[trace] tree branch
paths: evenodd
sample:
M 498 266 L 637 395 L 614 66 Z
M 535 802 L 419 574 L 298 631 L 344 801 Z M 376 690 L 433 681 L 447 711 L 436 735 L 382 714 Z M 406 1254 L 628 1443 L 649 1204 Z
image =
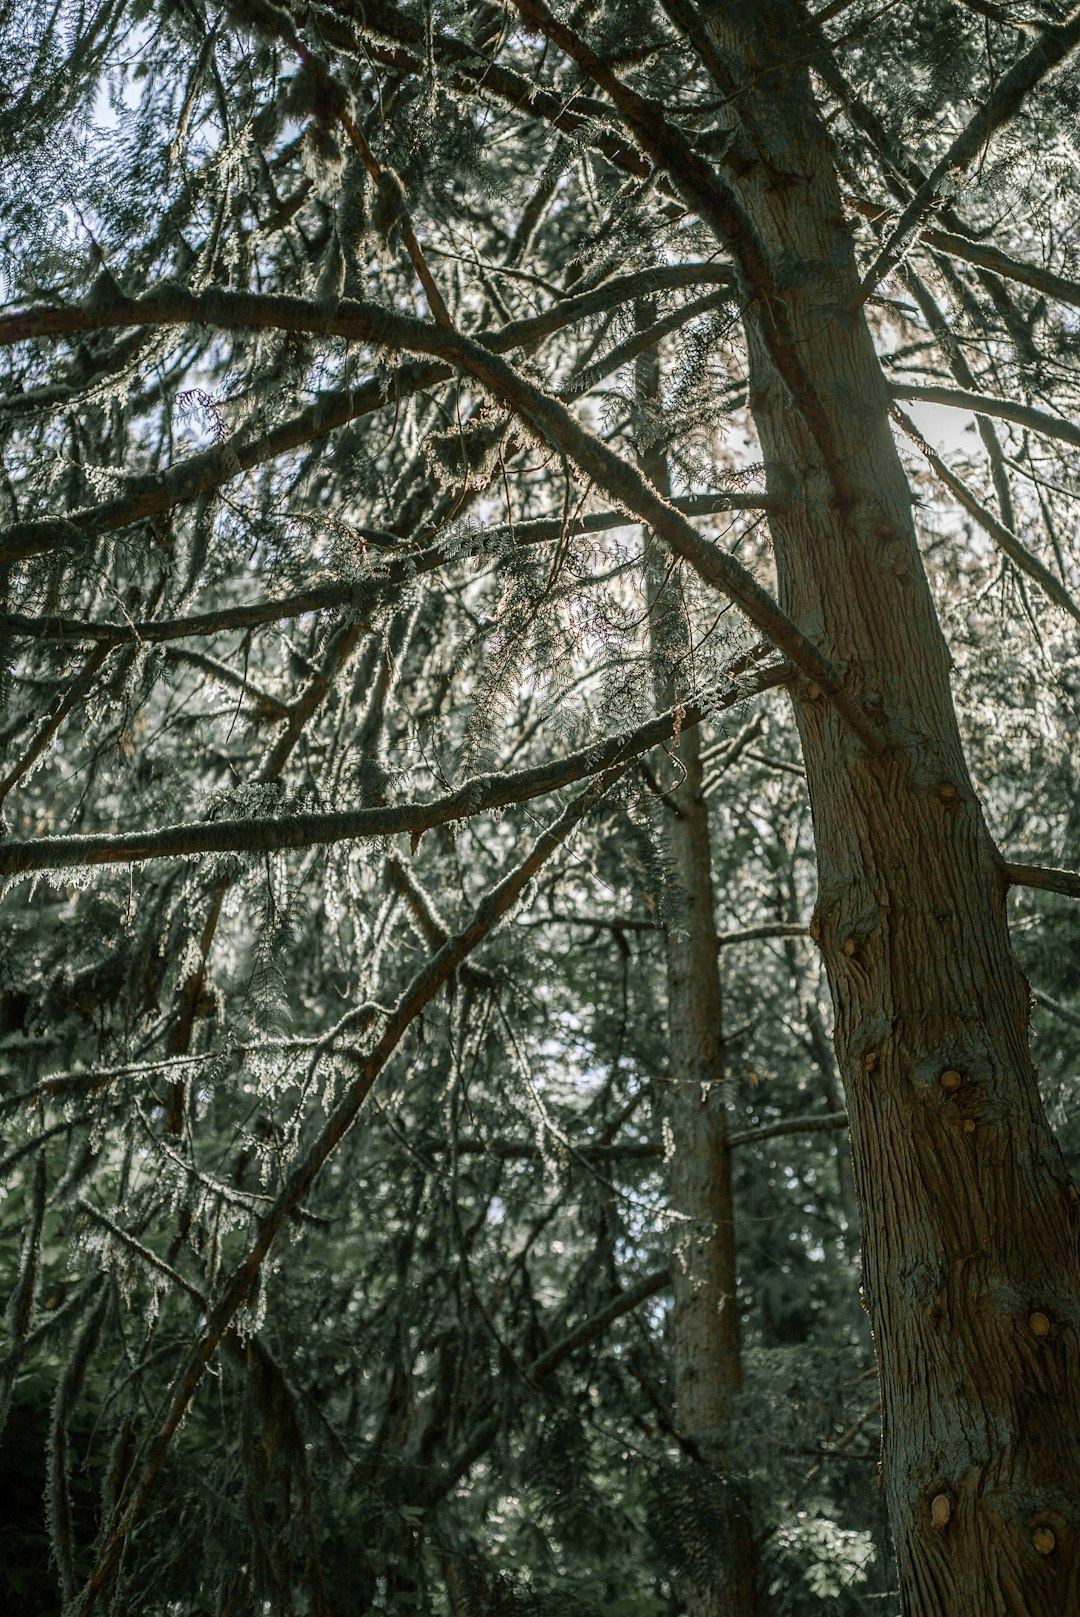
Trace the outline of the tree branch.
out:
M 188 1409 L 214 1353 L 257 1284 L 262 1266 L 286 1220 L 296 1213 L 331 1155 L 354 1123 L 381 1072 L 416 1017 L 519 898 L 532 879 L 625 768 L 621 764 L 594 781 L 536 841 L 526 858 L 480 901 L 468 925 L 425 962 L 388 1017 L 383 1032 L 368 1055 L 356 1058 L 359 1070 L 311 1146 L 289 1176 L 270 1210 L 259 1220 L 257 1237 L 246 1255 L 233 1272 L 188 1351 L 186 1361 L 169 1394 L 161 1422 L 150 1443 L 140 1474 L 119 1506 L 79 1603 L 80 1617 L 89 1617 L 117 1569 L 128 1534 L 138 1521 L 166 1460 L 169 1446 Z
M 73 707 L 87 694 L 98 672 L 109 656 L 112 648 L 109 644 L 97 646 L 86 658 L 82 669 L 67 691 L 58 697 L 23 755 L 0 781 L 0 804 L 16 783 L 25 776 L 42 753 Z
M 366 616 L 385 596 L 389 589 L 447 564 L 446 549 L 437 543 L 426 549 L 415 549 L 401 541 L 398 555 L 367 557 L 367 577 L 346 583 L 315 585 L 291 595 L 179 618 L 115 622 L 74 619 L 56 616 L 38 617 L 15 613 L 0 614 L 0 633 L 56 641 L 95 641 L 116 645 L 132 642 L 158 643 L 242 630 L 352 604 Z M 476 529 L 477 543 L 466 555 L 479 558 L 509 539 L 517 546 L 551 542 L 632 525 L 624 513 L 615 510 L 576 517 L 537 518 L 490 529 Z M 670 502 L 685 515 L 706 516 L 735 510 L 772 511 L 778 503 L 763 493 L 727 490 L 705 495 L 678 497 Z M 350 530 L 362 541 L 369 530 Z
M 961 506 L 971 515 L 1017 567 L 1038 583 L 1051 600 L 1080 623 L 1080 605 L 1055 575 L 1020 541 L 1018 537 L 979 502 L 925 441 L 909 417 L 898 408 L 894 408 L 893 414 L 905 432 L 916 444 L 938 477 L 950 490 Z
M 670 1283 L 670 1271 L 665 1268 L 645 1276 L 634 1285 L 623 1290 L 605 1306 L 539 1355 L 528 1367 L 527 1375 L 529 1380 L 538 1383 L 571 1354 L 606 1331 L 614 1322 L 649 1298 L 666 1289 Z
M 1076 7 L 1063 23 L 1046 25 L 1033 45 L 1017 60 L 928 175 L 902 211 L 892 233 L 867 272 L 862 283 L 863 297 L 870 295 L 899 260 L 907 242 L 937 202 L 944 181 L 959 175 L 978 155 L 995 132 L 1015 116 L 1029 93 L 1080 44 L 1080 7 Z
M 1009 421 L 1076 446 L 1080 446 L 1080 427 L 1069 421 L 1020 403 L 977 392 L 937 385 L 924 385 L 890 382 L 889 393 L 897 400 L 943 405 Z
M 835 1131 L 846 1128 L 848 1123 L 847 1113 L 842 1111 L 830 1113 L 823 1117 L 808 1117 L 779 1122 L 729 1135 L 728 1145 L 732 1148 L 774 1137 Z
M 1018 259 L 987 243 L 978 242 L 955 232 L 926 227 L 919 232 L 920 245 L 934 249 L 979 268 L 990 270 L 1004 278 L 1032 288 L 1055 300 L 1080 308 L 1080 284 L 1039 266 Z M 880 221 L 893 215 L 895 210 L 868 199 L 846 196 L 845 205 L 869 221 Z
M 671 737 L 676 721 L 674 711 L 662 714 L 623 736 L 610 737 L 555 762 L 509 774 L 475 776 L 451 793 L 427 803 L 410 803 L 329 813 L 308 813 L 291 816 L 196 822 L 150 831 L 0 840 L 0 875 L 14 875 L 37 870 L 144 862 L 151 859 L 207 853 L 250 853 L 305 848 L 359 838 L 417 833 L 493 809 L 512 806 L 549 793 L 628 761 Z M 788 665 L 773 666 L 748 674 L 708 704 L 710 713 L 733 705 L 747 696 L 783 684 L 792 676 Z M 700 704 L 688 706 L 681 727 L 699 722 L 705 711 Z
M 1032 990 L 1033 996 L 1037 1003 L 1047 1009 L 1054 1015 L 1073 1026 L 1080 1028 L 1080 1013 L 1061 1004 L 1055 999 L 1040 990 Z
M 839 500 L 849 504 L 848 478 L 827 415 L 821 407 L 813 381 L 803 367 L 787 315 L 787 303 L 777 285 L 767 255 L 752 222 L 735 193 L 725 186 L 715 171 L 666 117 L 663 106 L 632 91 L 571 28 L 555 17 L 543 0 L 512 0 L 525 22 L 555 45 L 610 96 L 639 147 L 660 167 L 683 200 L 716 234 L 737 265 L 743 298 L 758 311 L 761 334 L 775 369 L 787 387 L 814 440 Z
M 1060 893 L 1073 898 L 1080 898 L 1080 873 L 1067 870 L 1024 864 L 1005 862 L 1004 875 L 1010 885 Z
M 246 443 L 242 432 L 171 467 L 160 476 L 133 478 L 130 491 L 98 505 L 71 512 L 60 518 L 29 519 L 0 530 L 0 561 L 23 560 L 51 549 L 73 545 L 90 536 L 160 516 L 176 506 L 210 494 L 244 472 L 330 434 L 334 430 L 451 378 L 451 366 L 415 363 L 396 370 L 388 400 L 386 378 L 375 377 L 353 389 L 327 391 L 318 395 L 310 407 Z M 722 264 L 696 263 L 657 267 L 613 279 L 585 293 L 565 299 L 537 315 L 508 323 L 500 331 L 478 335 L 477 341 L 494 352 L 529 351 L 547 337 L 580 320 L 608 311 L 649 292 L 731 282 L 730 271 Z M 689 305 L 684 318 L 692 317 L 695 305 Z
M 650 527 L 709 584 L 729 597 L 801 672 L 832 700 L 847 723 L 873 752 L 883 751 L 887 738 L 842 683 L 840 673 L 735 558 L 707 543 L 637 469 L 584 428 L 567 408 L 482 345 L 459 334 L 367 302 L 345 301 L 330 309 L 299 298 L 210 289 L 198 296 L 179 286 L 166 285 L 138 300 L 119 298 L 103 307 L 45 308 L 0 320 L 0 346 L 36 335 L 63 334 L 110 325 L 209 323 L 224 328 L 292 330 L 316 335 L 333 336 L 440 356 L 484 385 L 504 404 L 529 421 L 554 448 L 562 450 L 605 493 Z
M 576 1350 L 603 1333 L 615 1321 L 670 1285 L 670 1270 L 664 1269 L 643 1277 L 637 1284 L 620 1292 L 607 1306 L 536 1358 L 523 1370 L 526 1381 L 535 1387 Z M 500 1424 L 497 1417 L 489 1417 L 478 1424 L 463 1446 L 441 1471 L 421 1484 L 417 1502 L 429 1509 L 447 1494 L 485 1453 L 496 1437 Z

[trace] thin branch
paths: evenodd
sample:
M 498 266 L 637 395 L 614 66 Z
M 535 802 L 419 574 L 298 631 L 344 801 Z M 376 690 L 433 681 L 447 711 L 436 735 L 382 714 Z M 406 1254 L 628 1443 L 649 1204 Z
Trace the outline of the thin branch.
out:
M 476 95 L 489 102 L 542 119 L 556 129 L 573 135 L 617 168 L 641 180 L 650 176 L 650 166 L 634 146 L 610 131 L 608 105 L 581 92 L 569 98 L 546 91 L 529 78 L 477 53 L 476 47 L 441 31 L 434 31 L 431 42 L 435 57 L 446 72 L 448 86 L 454 93 Z M 402 72 L 422 78 L 426 70 L 427 44 L 423 27 L 412 21 L 393 0 L 367 0 L 356 8 L 355 21 L 344 22 L 320 12 L 319 28 L 325 38 L 348 52 L 356 52 L 358 28 L 372 57 Z
M 724 744 L 720 750 L 712 750 L 707 772 L 702 780 L 701 793 L 703 799 L 711 796 L 718 787 L 729 770 L 747 750 L 754 739 L 760 734 L 763 724 L 763 715 L 759 712 L 753 716 L 737 735 Z M 704 765 L 706 760 L 704 754 L 700 761 Z
M 80 1196 L 75 1201 L 80 1213 L 107 1231 L 147 1265 L 165 1275 L 172 1283 L 205 1309 L 207 1300 L 204 1293 L 190 1282 L 171 1265 L 84 1198 Z
M 1047 1009 L 1054 1015 L 1073 1026 L 1080 1028 L 1080 1013 L 1067 1007 L 1040 990 L 1033 990 L 1033 996 L 1037 1003 Z
M 702 157 L 664 113 L 662 105 L 633 91 L 568 25 L 557 19 L 543 0 L 512 0 L 525 22 L 554 44 L 609 96 L 641 149 L 659 166 L 682 199 L 714 232 L 737 264 L 742 295 L 758 312 L 761 335 L 775 369 L 787 387 L 814 440 L 839 500 L 846 505 L 851 498 L 844 462 L 811 376 L 804 368 L 788 318 L 786 301 L 776 282 L 767 253 L 737 194 L 726 185 L 715 167 Z
M 791 938 L 804 938 L 809 936 L 807 926 L 801 921 L 767 923 L 718 934 L 718 943 L 723 947 L 750 941 Z
M 112 648 L 108 645 L 99 645 L 88 656 L 81 671 L 66 692 L 58 696 L 28 747 L 0 782 L 0 804 L 8 793 L 29 771 L 48 745 L 69 713 L 88 692 L 98 672 L 109 656 Z
M 1008 27 L 1029 35 L 1038 33 L 1042 29 L 1043 23 L 1012 15 L 1005 7 L 996 5 L 990 0 L 955 0 L 962 7 L 998 23 L 1002 26 Z
M 1006 880 L 1011 885 L 1059 893 L 1074 898 L 1080 898 L 1080 873 L 1067 870 L 1018 863 L 1006 862 L 1003 869 Z
M 670 1270 L 664 1269 L 645 1276 L 634 1285 L 626 1288 L 601 1309 L 539 1355 L 528 1367 L 527 1376 L 530 1381 L 538 1383 L 571 1354 L 603 1333 L 617 1320 L 651 1297 L 668 1288 L 670 1284 Z
M 573 1156 L 590 1162 L 595 1161 L 611 1162 L 662 1157 L 665 1149 L 663 1144 L 644 1140 L 630 1140 L 622 1143 L 573 1145 Z M 484 1156 L 497 1161 L 516 1160 L 544 1160 L 544 1155 L 539 1146 L 532 1142 L 507 1140 L 457 1140 L 451 1147 L 461 1155 Z M 452 1144 L 444 1140 L 434 1140 L 425 1143 L 423 1149 L 433 1156 L 442 1148 L 450 1149 Z
M 414 362 L 395 371 L 388 395 L 386 378 L 375 377 L 352 389 L 322 391 L 308 408 L 246 443 L 243 432 L 190 457 L 157 476 L 139 477 L 127 493 L 58 518 L 27 519 L 0 531 L 0 561 L 22 560 L 55 548 L 74 545 L 87 537 L 158 517 L 175 507 L 214 492 L 237 476 L 329 434 L 336 429 L 449 379 L 453 372 L 448 366 Z M 657 267 L 613 279 L 585 293 L 564 299 L 537 315 L 511 322 L 496 332 L 480 334 L 476 340 L 494 352 L 530 351 L 547 337 L 580 320 L 605 312 L 650 291 L 671 290 L 730 281 L 730 271 L 721 264 L 692 263 Z M 358 530 L 360 538 L 379 541 L 380 537 Z M 694 306 L 690 304 L 684 318 L 691 318 Z
M 610 737 L 557 761 L 509 774 L 495 773 L 471 778 L 453 792 L 427 803 L 410 803 L 330 813 L 306 813 L 283 818 L 273 817 L 197 822 L 151 831 L 0 840 L 0 875 L 13 875 L 37 870 L 143 862 L 150 859 L 206 853 L 249 853 L 313 847 L 366 837 L 414 834 L 496 808 L 508 807 L 557 790 L 630 760 L 671 737 L 677 720 L 674 709 L 621 736 Z M 755 671 L 709 702 L 709 713 L 731 706 L 752 694 L 782 685 L 792 676 L 786 664 Z M 705 712 L 700 705 L 687 708 L 682 727 L 700 722 Z
M 933 228 L 923 228 L 918 236 L 920 244 L 977 267 L 989 270 L 1004 278 L 1029 287 L 1055 300 L 1080 308 L 1080 284 L 1039 266 L 1018 259 L 987 243 L 978 242 L 960 234 Z M 872 222 L 894 215 L 895 210 L 866 199 L 847 196 L 844 201 L 849 208 Z
M 170 648 L 169 655 L 198 669 L 213 679 L 242 692 L 257 712 L 265 717 L 276 720 L 287 718 L 290 712 L 289 704 L 261 688 L 246 675 L 213 657 L 189 648 L 176 647 Z
M 645 1277 L 635 1286 L 626 1288 L 601 1311 L 536 1358 L 523 1370 L 524 1380 L 534 1388 L 567 1357 L 590 1340 L 594 1339 L 618 1319 L 650 1297 L 666 1289 L 670 1282 L 670 1271 L 662 1270 Z M 454 1488 L 491 1446 L 501 1428 L 498 1416 L 490 1416 L 479 1423 L 452 1459 L 437 1472 L 428 1475 L 412 1502 L 429 1510 Z
M 0 614 L 0 632 L 35 639 L 63 641 L 95 641 L 116 645 L 134 642 L 151 644 L 242 630 L 352 604 L 367 617 L 372 607 L 380 603 L 392 588 L 447 564 L 447 548 L 437 543 L 423 550 L 401 542 L 399 555 L 368 557 L 366 575 L 348 583 L 315 585 L 288 596 L 172 619 L 153 619 L 119 622 L 67 618 L 56 616 L 36 617 L 16 613 Z M 611 511 L 570 518 L 558 517 L 539 518 L 490 529 L 476 528 L 476 544 L 467 551 L 457 553 L 452 559 L 498 554 L 499 545 L 509 538 L 517 546 L 561 541 L 565 538 L 603 532 L 632 525 L 623 512 Z M 779 503 L 765 494 L 733 490 L 704 495 L 674 497 L 670 503 L 686 516 L 707 516 L 736 510 L 773 511 Z M 347 529 L 346 538 L 355 534 L 360 544 L 370 530 Z
M 943 405 L 1012 422 L 1049 437 L 1080 447 L 1080 427 L 1069 421 L 1015 401 L 967 390 L 937 385 L 924 385 L 890 382 L 889 391 L 893 399 L 922 403 Z
M 1080 623 L 1080 604 L 1053 573 L 1022 543 L 1016 535 L 983 506 L 925 441 L 914 424 L 904 412 L 895 407 L 893 414 L 905 432 L 916 444 L 937 476 L 950 490 L 959 503 L 978 523 L 1017 567 L 1038 583 L 1051 600 Z
M 733 1148 L 780 1136 L 836 1131 L 847 1127 L 847 1112 L 839 1111 L 827 1115 L 798 1118 L 737 1132 L 729 1136 L 727 1144 Z M 629 1140 L 619 1143 L 574 1146 L 574 1155 L 590 1161 L 615 1162 L 663 1158 L 667 1149 L 663 1143 L 644 1140 Z M 485 1156 L 498 1160 L 542 1160 L 543 1152 L 532 1142 L 467 1140 L 454 1143 L 459 1154 Z M 434 1154 L 443 1142 L 432 1141 L 424 1148 Z
M 1080 5 L 1062 23 L 1046 25 L 1033 45 L 1017 60 L 928 175 L 903 210 L 892 232 L 861 283 L 863 296 L 869 296 L 897 264 L 908 241 L 937 203 L 944 183 L 955 179 L 976 159 L 994 133 L 1017 115 L 1029 93 L 1080 44 Z
M 58 334 L 110 325 L 207 323 L 228 328 L 292 330 L 356 340 L 441 356 L 488 388 L 505 405 L 530 422 L 551 445 L 564 452 L 605 493 L 647 525 L 698 572 L 702 579 L 737 603 L 746 615 L 834 704 L 847 723 L 874 753 L 885 750 L 886 736 L 843 685 L 841 673 L 800 630 L 750 572 L 732 556 L 705 541 L 641 473 L 585 428 L 565 406 L 473 339 L 367 302 L 342 302 L 331 310 L 299 298 L 210 289 L 198 296 L 179 286 L 166 286 L 137 301 L 121 297 L 101 308 L 46 308 L 0 320 L 0 346 L 35 335 Z
M 288 1178 L 272 1207 L 260 1218 L 256 1240 L 229 1279 L 188 1352 L 185 1365 L 169 1393 L 162 1420 L 150 1444 L 140 1475 L 117 1510 L 79 1604 L 80 1617 L 89 1617 L 116 1572 L 128 1534 L 137 1523 L 166 1460 L 169 1445 L 184 1418 L 214 1353 L 258 1282 L 262 1266 L 286 1220 L 296 1214 L 324 1166 L 359 1115 L 379 1075 L 416 1017 L 515 903 L 545 863 L 623 771 L 621 764 L 594 781 L 536 841 L 526 858 L 480 901 L 469 923 L 425 963 L 401 997 L 376 1044 L 365 1057 L 356 1056 L 359 1070 L 316 1138 Z
M 542 916 L 521 918 L 516 924 L 531 927 L 557 924 L 578 926 L 591 929 L 604 928 L 615 932 L 626 931 L 660 933 L 664 931 L 663 922 L 653 920 L 592 915 L 574 915 L 563 912 L 550 912 Z M 794 921 L 763 924 L 719 933 L 716 940 L 719 946 L 726 947 L 745 942 L 782 938 L 809 937 L 805 923 Z
M 847 1127 L 848 1121 L 847 1112 L 834 1112 L 822 1117 L 804 1117 L 762 1126 L 758 1128 L 735 1133 L 729 1136 L 728 1143 L 731 1148 L 764 1140 L 773 1137 L 836 1131 Z

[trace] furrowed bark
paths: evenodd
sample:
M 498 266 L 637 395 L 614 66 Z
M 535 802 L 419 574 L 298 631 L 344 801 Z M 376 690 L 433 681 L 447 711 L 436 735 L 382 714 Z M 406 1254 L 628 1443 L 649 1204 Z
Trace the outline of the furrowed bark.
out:
M 893 737 L 882 754 L 863 748 L 801 683 L 793 691 L 814 817 L 820 888 L 812 930 L 829 971 L 864 1234 L 864 1294 L 877 1345 L 884 1417 L 884 1476 L 906 1617 L 1051 1617 L 1080 1608 L 1080 1413 L 1074 1391 L 1080 1371 L 1077 1199 L 1043 1110 L 1028 1047 L 1028 988 L 1010 949 L 1004 902 L 1009 873 L 989 835 L 965 763 L 949 686 L 949 659 L 916 547 L 908 489 L 888 430 L 888 394 L 866 325 L 855 312 L 859 280 L 844 222 L 833 154 L 796 51 L 800 15 L 791 0 L 763 0 L 756 8 L 711 8 L 710 33 L 741 95 L 729 161 L 738 167 L 741 200 L 777 273 L 788 265 L 787 320 L 845 466 L 852 503 L 842 511 L 831 497 L 819 445 L 792 407 L 752 308 L 747 319 L 753 410 L 773 493 L 782 487 L 791 504 L 770 518 L 783 608 L 847 674 L 852 688 Z

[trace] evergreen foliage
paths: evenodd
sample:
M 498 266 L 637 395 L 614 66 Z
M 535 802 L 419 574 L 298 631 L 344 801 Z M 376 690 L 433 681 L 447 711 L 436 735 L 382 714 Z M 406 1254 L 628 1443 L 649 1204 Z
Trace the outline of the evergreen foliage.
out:
M 709 221 L 625 119 L 599 69 L 633 89 L 699 161 L 721 163 L 732 132 L 697 9 L 642 0 L 558 8 L 597 70 L 544 37 L 542 6 L 338 0 L 8 0 L 0 102 L 2 803 L 0 1004 L 6 1449 L 0 1588 L 11 1611 L 172 1617 L 397 1613 L 674 1617 L 723 1556 L 728 1491 L 748 1500 L 763 1611 L 781 1617 L 900 1609 L 877 1467 L 881 1427 L 872 1339 L 859 1302 L 859 1228 L 824 972 L 805 932 L 815 900 L 814 842 L 799 743 L 780 685 L 808 668 L 803 640 L 742 614 L 707 560 L 774 592 L 766 481 L 751 411 L 743 320 L 753 294 Z M 861 269 L 892 255 L 866 312 L 888 384 L 972 773 L 1007 862 L 1080 868 L 1077 309 L 1080 305 L 1076 65 L 1041 77 L 894 244 L 892 230 L 961 130 L 1035 39 L 1077 29 L 1059 4 L 847 3 L 792 8 L 828 126 Z M 717 894 L 744 1375 L 721 1469 L 676 1424 L 670 1285 L 691 1237 L 673 1206 L 664 940 L 686 922 L 664 837 L 680 732 L 700 727 Z M 1079 1167 L 1080 967 L 1068 881 L 1034 873 L 1010 899 L 1016 950 L 1031 983 L 1043 1099 L 1071 1169 Z M 639 461 L 667 456 L 676 538 L 642 510 Z M 652 736 L 598 751 L 652 720 L 658 667 L 675 701 Z M 659 360 L 660 399 L 641 388 L 643 354 Z M 660 553 L 666 587 L 651 608 L 646 571 Z M 449 798 L 419 826 L 409 806 Z

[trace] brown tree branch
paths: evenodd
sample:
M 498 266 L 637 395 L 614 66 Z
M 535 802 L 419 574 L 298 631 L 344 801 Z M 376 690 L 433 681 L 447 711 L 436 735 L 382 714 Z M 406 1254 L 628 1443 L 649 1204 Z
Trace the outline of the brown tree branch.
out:
M 949 489 L 962 507 L 971 515 L 1017 567 L 1038 583 L 1051 600 L 1080 623 L 1080 604 L 1060 581 L 1016 535 L 983 506 L 925 441 L 910 418 L 898 408 L 894 408 L 893 414 L 905 432 L 916 444 L 937 476 Z
M 133 642 L 152 644 L 243 630 L 352 604 L 366 619 L 375 605 L 381 603 L 390 589 L 447 564 L 446 552 L 437 543 L 426 549 L 414 549 L 402 541 L 399 555 L 368 557 L 368 578 L 355 582 L 315 585 L 287 596 L 171 619 L 151 619 L 119 622 L 84 620 L 55 616 L 37 617 L 16 613 L 0 614 L 0 632 L 33 639 L 64 641 L 95 641 L 115 645 Z M 476 558 L 496 549 L 504 540 L 511 539 L 516 546 L 553 542 L 631 525 L 623 512 L 613 511 L 568 518 L 560 517 L 530 519 L 507 527 L 476 530 L 477 543 L 467 554 Z M 704 516 L 738 510 L 771 511 L 778 503 L 763 493 L 727 490 L 705 495 L 678 497 L 670 502 L 685 515 Z M 365 530 L 353 530 L 362 541 Z
M 28 519 L 0 530 L 0 561 L 22 560 L 55 548 L 74 545 L 91 536 L 157 517 L 177 506 L 216 491 L 237 476 L 328 435 L 336 429 L 449 379 L 453 373 L 449 366 L 415 363 L 396 370 L 389 399 L 385 378 L 375 377 L 353 389 L 323 391 L 306 410 L 246 442 L 242 431 L 155 476 L 133 478 L 131 490 L 112 499 L 56 518 Z M 719 264 L 688 264 L 655 267 L 605 282 L 602 286 L 563 300 L 539 314 L 508 323 L 497 332 L 480 334 L 478 341 L 495 352 L 530 351 L 542 341 L 578 321 L 607 312 L 650 291 L 683 289 L 703 284 L 729 284 L 731 271 Z M 696 306 L 691 303 L 683 318 L 691 318 Z M 675 311 L 671 324 L 680 324 Z
M 1080 1013 L 1061 1004 L 1055 999 L 1038 989 L 1032 991 L 1035 1001 L 1060 1019 L 1080 1029 Z
M 557 761 L 510 774 L 495 773 L 471 778 L 456 790 L 428 803 L 412 803 L 328 813 L 199 822 L 152 831 L 0 840 L 0 875 L 13 875 L 36 870 L 127 863 L 204 853 L 251 853 L 304 848 L 364 837 L 414 834 L 496 808 L 513 806 L 560 789 L 628 761 L 671 737 L 676 715 L 668 711 L 625 735 L 610 737 Z M 734 705 L 748 695 L 783 685 L 792 675 L 784 664 L 751 672 L 709 702 L 709 713 Z M 683 728 L 700 721 L 706 711 L 699 705 L 690 705 L 681 721 Z
M 667 1287 L 670 1282 L 670 1271 L 664 1269 L 645 1276 L 634 1285 L 627 1287 L 607 1304 L 539 1355 L 530 1365 L 527 1372 L 529 1380 L 538 1383 L 570 1355 L 606 1331 L 615 1321 Z
M 128 1534 L 138 1521 L 165 1462 L 168 1450 L 213 1356 L 259 1280 L 263 1264 L 286 1220 L 296 1214 L 326 1163 L 358 1117 L 378 1077 L 416 1017 L 518 899 L 532 879 L 625 768 L 621 764 L 596 779 L 536 841 L 526 858 L 483 898 L 466 927 L 425 962 L 388 1017 L 381 1035 L 367 1056 L 356 1056 L 358 1071 L 317 1136 L 289 1176 L 271 1208 L 259 1219 L 256 1239 L 230 1277 L 187 1352 L 186 1361 L 167 1398 L 162 1417 L 150 1443 L 141 1470 L 124 1501 L 120 1502 L 80 1601 L 79 1617 L 89 1617 L 116 1571 Z
M 1013 257 L 990 244 L 973 240 L 956 232 L 924 227 L 919 233 L 920 245 L 934 249 L 975 267 L 989 270 L 1005 279 L 1027 286 L 1055 300 L 1080 308 L 1080 284 L 1044 268 Z M 895 210 L 866 199 L 846 195 L 845 202 L 851 210 L 872 221 L 879 221 L 894 215 Z
M 48 307 L 0 320 L 0 346 L 36 335 L 61 334 L 113 325 L 209 323 L 224 328 L 293 330 L 316 335 L 335 336 L 442 357 L 489 389 L 500 401 L 528 421 L 556 448 L 562 450 L 601 490 L 651 528 L 709 584 L 729 597 L 795 666 L 832 701 L 847 723 L 872 751 L 882 751 L 887 743 L 885 735 L 844 687 L 840 673 L 735 558 L 706 542 L 638 470 L 581 425 L 567 408 L 482 345 L 459 334 L 367 302 L 343 301 L 332 310 L 298 298 L 211 289 L 196 296 L 180 286 L 165 286 L 137 300 L 120 297 L 104 306 Z
M 608 104 L 580 92 L 570 98 L 550 93 L 525 76 L 478 53 L 476 48 L 442 31 L 434 31 L 431 44 L 438 62 L 449 69 L 449 86 L 455 93 L 474 95 L 509 110 L 537 117 L 561 132 L 575 136 L 617 168 L 640 179 L 648 178 L 651 166 L 635 147 L 610 131 Z M 404 73 L 423 77 L 428 46 L 424 30 L 390 0 L 332 0 L 336 12 L 349 20 L 364 38 L 364 48 L 375 59 Z M 324 13 L 320 18 L 320 31 L 330 42 L 351 53 L 358 53 L 357 37 L 348 23 L 336 23 Z
M 1011 885 L 1059 893 L 1074 898 L 1080 898 L 1080 873 L 1061 869 L 1025 864 L 1006 862 L 1003 869 L 1006 880 Z
M 186 647 L 171 647 L 167 655 L 191 665 L 215 680 L 241 692 L 259 715 L 274 720 L 288 719 L 290 709 L 287 703 L 264 690 L 243 673 L 209 655 Z
M 659 166 L 682 199 L 714 232 L 737 266 L 743 300 L 757 309 L 762 337 L 775 369 L 787 387 L 816 444 L 840 503 L 850 503 L 846 469 L 812 380 L 804 368 L 787 316 L 787 304 L 775 280 L 768 256 L 737 195 L 724 184 L 718 174 L 666 116 L 662 105 L 633 91 L 568 25 L 557 19 L 543 0 L 512 0 L 524 20 L 557 47 L 608 94 L 640 148 Z
M 98 672 L 110 654 L 112 647 L 108 644 L 97 646 L 88 656 L 81 671 L 66 692 L 57 697 L 27 749 L 0 781 L 0 804 L 8 793 L 27 773 L 45 749 L 71 710 L 88 693 Z
M 977 157 L 994 133 L 1017 115 L 1029 93 L 1080 44 L 1080 7 L 1076 7 L 1062 23 L 1046 25 L 1030 48 L 1013 64 L 913 195 L 861 283 L 864 297 L 870 295 L 898 262 L 907 243 L 936 204 L 944 182 L 958 176 Z
M 837 1131 L 847 1127 L 848 1120 L 846 1112 L 832 1112 L 825 1116 L 798 1118 L 766 1125 L 732 1134 L 729 1138 L 729 1146 L 734 1147 L 756 1142 L 775 1137 L 802 1134 Z

